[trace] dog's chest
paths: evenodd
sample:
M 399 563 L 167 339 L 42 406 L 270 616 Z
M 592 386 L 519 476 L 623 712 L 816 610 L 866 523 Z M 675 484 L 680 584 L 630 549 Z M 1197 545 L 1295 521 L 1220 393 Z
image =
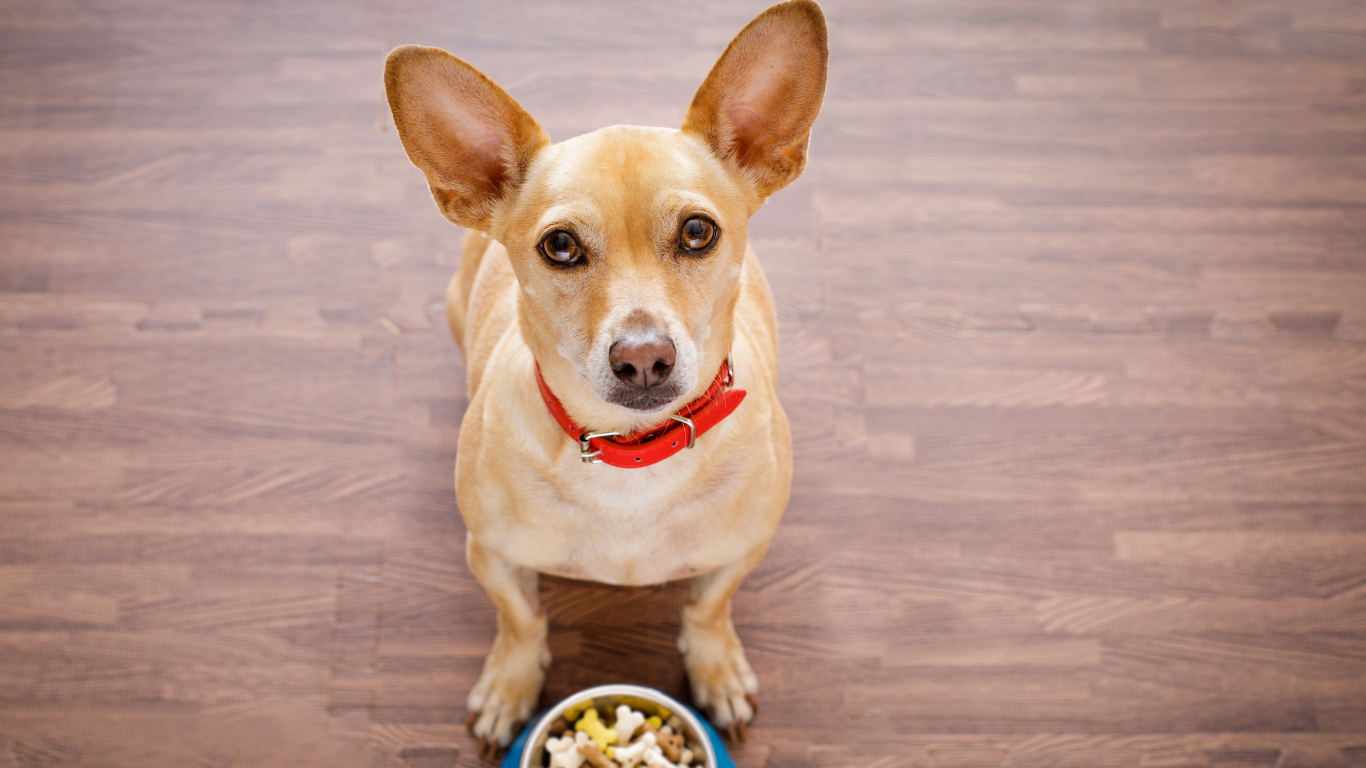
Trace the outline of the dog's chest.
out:
M 532 515 L 518 514 L 524 525 L 510 526 L 500 533 L 501 549 L 515 561 L 547 574 L 625 585 L 653 584 L 703 574 L 739 559 L 772 534 L 762 520 L 746 514 L 740 477 L 713 477 L 704 489 L 690 483 L 691 473 L 675 471 L 680 467 L 621 470 L 607 466 L 578 466 L 566 477 L 545 478 L 522 485 L 524 496 L 519 506 Z

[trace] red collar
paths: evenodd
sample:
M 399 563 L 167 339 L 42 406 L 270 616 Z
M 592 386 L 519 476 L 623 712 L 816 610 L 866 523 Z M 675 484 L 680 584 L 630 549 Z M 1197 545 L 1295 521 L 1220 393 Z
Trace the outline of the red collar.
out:
M 660 425 L 624 437 L 616 432 L 590 433 L 576 425 L 544 381 L 538 362 L 535 366 L 538 388 L 551 414 L 559 425 L 579 443 L 581 459 L 586 463 L 602 463 L 621 468 L 634 468 L 648 466 L 663 460 L 686 448 L 694 447 L 696 438 L 706 432 L 735 410 L 747 393 L 745 389 L 733 389 L 733 368 L 729 357 L 722 364 L 717 376 L 705 393 L 685 406 Z

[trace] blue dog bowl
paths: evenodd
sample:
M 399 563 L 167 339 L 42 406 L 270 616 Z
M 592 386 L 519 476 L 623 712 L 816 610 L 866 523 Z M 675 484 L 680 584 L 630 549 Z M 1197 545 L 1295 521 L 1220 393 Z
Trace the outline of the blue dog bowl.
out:
M 625 704 L 650 716 L 658 713 L 661 708 L 683 720 L 683 733 L 687 742 L 699 745 L 703 753 L 695 756 L 693 766 L 709 768 L 735 768 L 735 764 L 718 733 L 705 718 L 690 707 L 657 690 L 635 685 L 613 684 L 595 687 L 567 697 L 532 719 L 511 744 L 501 764 L 502 768 L 542 768 L 546 764 L 545 747 L 551 725 L 566 711 L 575 706 L 602 704 L 613 710 L 620 704 Z

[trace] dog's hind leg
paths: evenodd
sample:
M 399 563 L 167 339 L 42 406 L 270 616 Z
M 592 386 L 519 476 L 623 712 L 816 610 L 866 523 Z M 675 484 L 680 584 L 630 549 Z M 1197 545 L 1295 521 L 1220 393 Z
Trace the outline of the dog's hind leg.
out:
M 683 655 L 695 705 L 707 710 L 713 722 L 730 736 L 732 741 L 745 739 L 747 722 L 753 717 L 757 706 L 758 681 L 747 660 L 731 619 L 731 598 L 743 579 L 762 559 L 767 548 L 766 543 L 738 561 L 709 574 L 694 579 L 682 612 L 682 625 L 678 645 Z
M 470 731 L 480 740 L 481 752 L 490 756 L 510 744 L 515 728 L 528 719 L 534 712 L 550 660 L 547 642 L 547 619 L 539 603 L 536 572 L 505 561 L 470 537 L 467 541 L 467 560 L 471 570 L 492 599 L 498 612 L 496 637 L 480 678 L 470 693 L 468 700 Z

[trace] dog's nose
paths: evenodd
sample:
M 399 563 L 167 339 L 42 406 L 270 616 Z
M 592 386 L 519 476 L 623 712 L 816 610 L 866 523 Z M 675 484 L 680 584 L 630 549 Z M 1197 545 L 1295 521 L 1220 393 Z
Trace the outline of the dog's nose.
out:
M 667 380 L 674 365 L 676 348 L 671 338 L 655 335 L 641 341 L 618 340 L 609 348 L 609 363 L 618 379 L 631 386 L 642 389 L 648 389 Z

